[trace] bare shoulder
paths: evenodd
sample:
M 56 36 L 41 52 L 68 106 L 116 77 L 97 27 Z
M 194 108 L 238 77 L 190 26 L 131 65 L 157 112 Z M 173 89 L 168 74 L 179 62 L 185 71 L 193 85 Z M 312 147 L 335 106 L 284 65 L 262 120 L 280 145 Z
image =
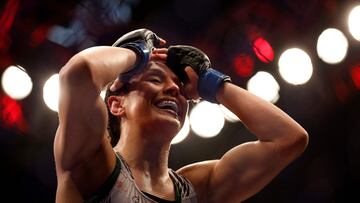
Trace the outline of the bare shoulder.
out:
M 205 161 L 199 162 L 184 166 L 184 167 L 180 168 L 177 172 L 178 173 L 186 178 L 191 182 L 194 187 L 198 197 L 200 203 L 201 202 L 206 202 L 207 200 L 209 189 L 209 184 L 213 171 L 215 167 L 218 162 L 218 160 L 208 160 L 210 161 Z

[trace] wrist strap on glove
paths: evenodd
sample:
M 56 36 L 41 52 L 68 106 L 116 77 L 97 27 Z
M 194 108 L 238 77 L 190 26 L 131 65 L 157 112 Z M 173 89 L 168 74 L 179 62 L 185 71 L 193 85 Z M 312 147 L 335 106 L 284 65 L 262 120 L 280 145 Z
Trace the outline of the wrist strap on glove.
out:
M 221 86 L 222 86 L 224 82 L 231 82 L 231 81 L 230 77 L 222 73 L 211 68 L 208 68 L 208 69 L 201 71 L 199 75 L 198 84 L 198 90 L 200 97 L 210 102 L 217 103 L 219 103 L 216 98 L 216 94 Z
M 124 83 L 128 82 L 133 76 L 143 71 L 146 67 L 149 60 L 150 55 L 150 51 L 147 47 L 146 43 L 141 40 L 137 40 L 139 41 L 131 42 L 127 43 L 120 46 L 121 47 L 130 49 L 136 53 L 136 61 L 134 67 L 130 70 L 119 75 L 119 80 Z

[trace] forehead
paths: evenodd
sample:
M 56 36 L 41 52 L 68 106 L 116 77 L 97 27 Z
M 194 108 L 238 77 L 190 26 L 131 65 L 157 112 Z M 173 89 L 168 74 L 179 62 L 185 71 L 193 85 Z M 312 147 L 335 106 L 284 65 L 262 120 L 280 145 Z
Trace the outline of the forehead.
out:
M 175 74 L 167 65 L 162 62 L 158 61 L 150 61 L 149 64 L 148 68 L 144 71 L 144 75 L 148 74 L 149 73 L 155 73 L 160 74 L 164 76 L 169 77 L 175 81 L 179 81 L 179 79 Z

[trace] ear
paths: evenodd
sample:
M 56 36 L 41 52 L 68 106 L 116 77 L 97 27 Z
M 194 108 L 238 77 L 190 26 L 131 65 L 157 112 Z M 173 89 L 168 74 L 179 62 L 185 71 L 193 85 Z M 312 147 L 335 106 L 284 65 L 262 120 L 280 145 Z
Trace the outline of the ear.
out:
M 110 96 L 108 99 L 107 103 L 109 110 L 114 116 L 118 116 L 122 117 L 126 115 L 125 110 L 125 108 L 123 104 L 124 102 L 123 103 L 124 98 L 121 96 Z

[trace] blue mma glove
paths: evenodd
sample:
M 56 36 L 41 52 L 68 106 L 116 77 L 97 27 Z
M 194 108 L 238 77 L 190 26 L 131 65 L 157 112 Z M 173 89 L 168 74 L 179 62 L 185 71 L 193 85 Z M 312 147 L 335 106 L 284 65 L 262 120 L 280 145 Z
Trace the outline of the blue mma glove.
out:
M 146 29 L 137 29 L 126 34 L 119 38 L 112 46 L 116 47 L 120 47 L 127 48 L 133 50 L 136 54 L 136 62 L 133 68 L 127 72 L 119 74 L 119 79 L 124 83 L 128 82 L 133 76 L 143 71 L 146 67 L 149 61 L 150 53 L 154 48 L 160 44 L 160 39 L 155 33 L 150 30 Z
M 199 77 L 198 82 L 198 90 L 200 97 L 210 102 L 219 103 L 216 98 L 216 94 L 219 88 L 222 86 L 224 82 L 231 81 L 230 77 L 222 73 L 211 68 L 211 63 L 209 59 L 205 53 L 198 49 L 194 47 L 185 45 L 177 45 L 175 46 L 170 46 L 168 49 L 168 55 L 166 63 L 169 68 L 178 76 L 181 81 L 185 83 L 189 80 L 184 70 L 186 66 L 190 66 L 197 73 Z

